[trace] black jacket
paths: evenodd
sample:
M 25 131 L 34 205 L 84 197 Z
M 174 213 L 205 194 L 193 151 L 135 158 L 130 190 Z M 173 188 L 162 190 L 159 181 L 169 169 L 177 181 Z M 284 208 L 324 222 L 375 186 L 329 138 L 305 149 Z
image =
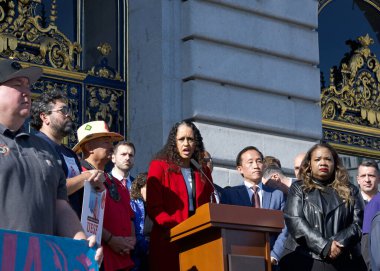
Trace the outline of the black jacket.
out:
M 285 247 L 290 250 L 298 252 L 318 260 L 324 260 L 329 249 L 326 245 L 331 246 L 332 240 L 336 240 L 346 248 L 344 255 L 350 256 L 360 256 L 360 250 L 361 230 L 364 210 L 364 203 L 362 199 L 359 195 L 359 191 L 355 186 L 350 185 L 351 192 L 354 202 L 348 206 L 338 195 L 334 190 L 328 202 L 322 202 L 320 189 L 314 189 L 306 193 L 302 190 L 302 181 L 296 181 L 291 187 L 288 196 L 284 211 L 285 222 L 289 232 L 289 235 L 285 243 Z M 326 210 L 325 214 L 322 209 Z M 325 205 L 323 209 L 322 204 Z

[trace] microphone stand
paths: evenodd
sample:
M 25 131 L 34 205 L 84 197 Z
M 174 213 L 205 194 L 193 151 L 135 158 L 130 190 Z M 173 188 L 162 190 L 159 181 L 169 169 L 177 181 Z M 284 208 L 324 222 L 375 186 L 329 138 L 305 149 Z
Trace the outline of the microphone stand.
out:
M 220 198 L 218 193 L 213 183 L 204 172 L 202 169 L 201 165 L 194 159 L 193 158 L 189 161 L 191 161 L 191 165 L 192 163 L 206 179 L 209 182 L 213 189 L 213 191 L 210 197 L 210 202 L 213 203 L 214 203 L 213 196 L 215 197 L 215 203 L 219 204 L 220 202 Z

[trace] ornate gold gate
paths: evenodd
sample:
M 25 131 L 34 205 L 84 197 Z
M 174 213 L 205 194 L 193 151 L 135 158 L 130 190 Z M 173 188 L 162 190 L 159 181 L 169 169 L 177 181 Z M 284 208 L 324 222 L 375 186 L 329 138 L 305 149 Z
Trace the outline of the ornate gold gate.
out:
M 352 50 L 349 54 L 349 58 L 342 62 L 339 69 L 331 69 L 330 74 L 330 85 L 322 90 L 321 99 L 322 112 L 323 136 L 324 140 L 335 146 L 340 152 L 349 154 L 376 158 L 380 157 L 380 67 L 379 61 L 371 51 L 369 46 L 373 43 L 373 39 L 367 35 L 358 38 L 357 48 Z
M 322 117 L 323 141 L 327 142 L 334 146 L 341 153 L 356 156 L 380 159 L 380 66 L 378 58 L 371 50 L 371 45 L 380 37 L 372 37 L 368 34 L 364 33 L 355 40 L 346 41 L 350 46 L 345 54 L 340 55 L 341 61 L 330 69 L 329 80 L 329 85 L 325 87 L 322 77 L 321 101 Z M 368 21 L 368 25 L 374 29 L 378 28 L 378 21 L 373 21 L 374 13 L 379 19 L 380 7 L 380 0 L 354 0 L 357 9 L 362 11 L 366 8 L 365 15 Z M 319 12 L 333 0 L 331 0 L 319 0 Z M 371 12 L 367 11 L 370 6 Z
M 33 87 L 33 94 L 37 95 L 49 89 L 57 88 L 66 93 L 69 99 L 69 103 L 73 110 L 73 120 L 77 126 L 89 120 L 105 120 L 112 130 L 125 135 L 126 129 L 126 85 L 125 76 L 121 76 L 119 72 L 108 64 L 108 58 L 112 49 L 105 36 L 105 42 L 98 44 L 86 44 L 86 50 L 98 50 L 97 63 L 90 67 L 84 67 L 82 57 L 83 49 L 80 43 L 69 39 L 66 34 L 60 31 L 60 26 L 56 24 L 59 15 L 58 4 L 56 0 L 47 1 L 41 0 L 20 0 L 16 1 L 0 0 L 0 58 L 12 58 L 20 61 L 23 66 L 37 65 L 43 68 L 43 76 Z M 83 30 L 81 26 L 82 16 L 87 6 L 94 6 L 90 4 L 85 5 L 83 1 L 73 1 L 69 4 L 75 5 L 75 10 L 66 9 L 65 12 L 77 13 L 75 20 L 77 37 L 81 37 Z M 68 138 L 68 145 L 72 146 L 76 142 L 75 134 Z M 123 64 L 118 67 L 125 66 L 126 60 L 116 52 L 119 62 Z M 120 11 L 125 14 L 126 9 L 126 5 L 119 5 Z M 116 47 L 125 47 L 125 39 L 120 41 Z M 60 2 L 63 6 L 70 2 L 64 1 Z M 110 31 L 122 31 L 122 29 L 110 29 Z M 125 20 L 125 16 L 119 16 L 121 20 Z

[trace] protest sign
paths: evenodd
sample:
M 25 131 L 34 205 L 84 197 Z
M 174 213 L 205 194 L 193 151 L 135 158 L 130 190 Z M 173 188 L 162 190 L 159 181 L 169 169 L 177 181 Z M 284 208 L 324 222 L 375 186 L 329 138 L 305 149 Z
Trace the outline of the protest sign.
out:
M 103 223 L 104 212 L 105 204 L 106 190 L 99 192 L 95 190 L 89 182 L 85 182 L 84 187 L 84 192 L 82 208 L 81 221 L 82 226 L 87 236 L 95 235 L 97 244 L 100 246 L 101 242 Z
M 36 234 L 21 232 L 0 229 L 0 271 L 18 271 L 20 270 L 27 271 L 31 270 L 36 271 L 49 271 L 53 270 L 68 271 L 99 271 L 98 266 L 94 258 L 96 250 L 95 248 L 89 248 L 87 240 L 76 240 L 69 238 L 58 237 L 49 235 Z

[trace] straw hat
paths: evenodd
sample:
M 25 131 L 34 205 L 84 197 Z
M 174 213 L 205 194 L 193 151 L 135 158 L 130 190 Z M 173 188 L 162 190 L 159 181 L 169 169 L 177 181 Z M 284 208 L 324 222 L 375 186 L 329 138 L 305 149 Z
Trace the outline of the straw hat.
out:
M 77 131 L 78 141 L 78 143 L 73 147 L 73 151 L 79 154 L 82 150 L 82 146 L 87 142 L 93 139 L 103 137 L 110 137 L 111 141 L 113 142 L 120 141 L 124 139 L 124 137 L 118 133 L 112 132 L 110 132 L 108 127 L 106 123 L 103 121 L 91 121 L 93 122 L 88 122 L 79 127 Z

